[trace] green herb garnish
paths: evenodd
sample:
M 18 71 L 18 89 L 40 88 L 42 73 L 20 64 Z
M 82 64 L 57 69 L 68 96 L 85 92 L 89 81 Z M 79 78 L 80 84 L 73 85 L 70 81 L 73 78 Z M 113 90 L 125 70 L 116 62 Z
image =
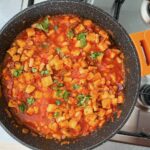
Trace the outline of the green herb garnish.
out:
M 58 25 L 55 25 L 54 28 L 55 31 L 59 30 L 58 29 Z
M 72 89 L 76 89 L 75 90 L 80 88 L 80 85 L 76 84 L 75 83 L 72 87 L 74 88 Z
M 61 105 L 62 102 L 60 100 L 57 100 L 55 101 L 56 105 L 59 105 L 57 106 Z
M 41 75 L 48 75 L 49 73 L 49 71 L 47 70 L 43 70 L 42 72 L 41 70 Z
M 35 27 L 38 29 L 45 31 L 43 32 L 48 32 L 48 29 L 50 24 L 47 16 L 42 22 L 38 23 L 37 23 Z
M 91 96 L 89 95 L 79 94 L 77 97 L 78 102 L 78 106 L 85 106 L 88 101 L 90 100 Z
M 58 112 L 54 112 L 54 116 L 55 118 L 59 117 L 60 113 Z
M 74 37 L 74 33 L 73 30 L 70 30 L 69 32 L 68 30 L 67 37 L 71 39 Z
M 59 89 L 56 90 L 56 95 L 59 97 L 61 97 L 61 95 L 63 91 Z
M 23 103 L 18 106 L 20 111 L 23 112 L 26 110 L 26 105 Z
M 61 52 L 61 48 L 58 47 L 55 49 L 58 54 L 62 53 Z
M 31 97 L 29 98 L 27 98 L 27 102 L 30 106 L 31 105 L 35 102 L 35 99 Z
M 65 85 L 62 83 L 58 83 L 57 86 L 59 87 L 63 87 Z
M 20 76 L 21 75 L 23 71 L 23 67 L 19 68 L 21 69 L 17 69 L 13 71 L 13 76 L 16 77 Z
M 45 49 L 49 47 L 49 44 L 45 42 L 41 44 L 41 47 Z
M 93 53 L 92 52 L 90 56 L 92 59 L 96 59 L 99 55 L 100 56 L 104 54 L 101 52 L 94 52 Z
M 70 95 L 70 94 L 66 89 L 63 94 L 63 98 L 66 102 L 67 101 Z
M 31 70 L 33 73 L 37 72 L 37 69 L 36 68 L 32 68 Z
M 85 45 L 86 47 L 87 42 L 86 41 L 86 33 L 81 33 L 77 35 L 77 40 L 79 40 L 81 45 L 80 46 L 82 49 Z

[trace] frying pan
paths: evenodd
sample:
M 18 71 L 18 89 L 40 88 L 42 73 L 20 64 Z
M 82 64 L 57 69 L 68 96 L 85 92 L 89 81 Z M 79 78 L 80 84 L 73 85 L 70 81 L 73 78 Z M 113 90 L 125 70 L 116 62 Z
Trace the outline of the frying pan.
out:
M 18 124 L 9 110 L 4 97 L 3 92 L 0 100 L 0 123 L 3 128 L 13 137 L 18 141 L 32 149 L 53 150 L 65 150 L 69 149 L 70 150 L 91 149 L 101 144 L 112 137 L 119 129 L 123 126 L 130 115 L 135 105 L 138 94 L 140 84 L 141 74 L 141 69 L 139 61 L 138 53 L 137 53 L 133 43 L 127 33 L 119 23 L 117 23 L 115 19 L 106 13 L 102 10 L 89 4 L 85 3 L 69 1 L 47 1 L 32 6 L 24 10 L 15 16 L 4 26 L 0 32 L 0 63 L 2 63 L 7 50 L 17 35 L 19 33 L 26 28 L 36 21 L 41 17 L 48 15 L 65 14 L 75 14 L 84 18 L 90 19 L 97 24 L 101 26 L 106 30 L 111 33 L 112 38 L 119 48 L 121 49 L 125 56 L 125 61 L 124 61 L 126 73 L 126 79 L 124 92 L 125 94 L 125 103 L 121 106 L 122 112 L 121 117 L 113 122 L 109 122 L 105 124 L 103 128 L 96 131 L 85 137 L 80 137 L 76 139 L 70 139 L 70 144 L 62 145 L 54 140 L 47 140 L 44 138 L 32 133 L 29 129 L 29 132 L 25 134 L 22 133 L 22 129 L 26 127 L 22 124 Z M 135 40 L 134 42 L 135 44 L 139 42 L 135 35 L 132 35 Z M 137 49 L 140 51 L 139 43 Z M 143 75 L 149 72 L 145 72 L 141 75 Z M 150 73 L 150 68 L 148 68 L 148 69 Z

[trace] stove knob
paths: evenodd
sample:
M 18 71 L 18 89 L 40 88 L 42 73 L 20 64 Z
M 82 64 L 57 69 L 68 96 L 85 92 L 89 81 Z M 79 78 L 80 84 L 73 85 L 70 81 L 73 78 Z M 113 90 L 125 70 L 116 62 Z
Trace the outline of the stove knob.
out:
M 146 84 L 142 86 L 139 93 L 139 98 L 143 105 L 146 106 L 150 106 L 150 85 Z
M 143 0 L 141 7 L 141 15 L 145 23 L 150 23 L 150 1 L 148 0 Z

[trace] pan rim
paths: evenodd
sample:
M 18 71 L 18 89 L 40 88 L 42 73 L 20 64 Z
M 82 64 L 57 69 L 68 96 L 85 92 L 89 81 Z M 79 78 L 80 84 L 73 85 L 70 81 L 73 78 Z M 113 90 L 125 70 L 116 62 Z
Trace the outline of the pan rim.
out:
M 39 3 L 36 4 L 29 7 L 18 13 L 13 17 L 4 25 L 0 31 L 0 35 L 2 34 L 5 29 L 6 29 L 8 25 L 20 16 L 29 11 L 37 7 L 42 7 L 43 5 L 47 5 L 55 3 L 65 3 L 78 4 L 83 5 L 87 7 L 90 7 L 103 14 L 108 17 L 109 20 L 113 21 L 114 24 L 120 28 L 126 37 L 129 41 L 129 42 L 132 47 L 130 48 L 134 49 L 134 51 L 136 58 L 136 66 L 134 67 L 138 67 L 139 72 L 138 77 L 138 82 L 136 88 L 137 90 L 135 94 L 134 99 L 132 103 L 132 105 L 122 122 L 120 123 L 119 124 L 116 129 L 111 132 L 111 134 L 107 136 L 102 140 L 98 143 L 94 145 L 86 147 L 85 149 L 91 149 L 96 147 L 102 144 L 115 135 L 118 130 L 123 126 L 130 116 L 133 110 L 136 103 L 137 98 L 138 94 L 138 91 L 140 87 L 140 83 L 141 77 L 140 72 L 141 74 L 141 69 L 139 61 L 137 52 L 133 43 L 125 29 L 111 16 L 106 12 L 102 10 L 102 9 L 87 3 L 82 2 L 78 2 L 65 0 L 60 0 L 62 1 L 46 1 Z M 7 126 L 6 128 L 0 120 L 0 124 L 7 133 L 16 140 L 20 142 L 22 144 L 32 149 L 34 149 L 38 150 L 38 148 L 34 148 L 36 147 L 30 145 L 26 143 L 22 140 L 16 136 L 7 129 Z

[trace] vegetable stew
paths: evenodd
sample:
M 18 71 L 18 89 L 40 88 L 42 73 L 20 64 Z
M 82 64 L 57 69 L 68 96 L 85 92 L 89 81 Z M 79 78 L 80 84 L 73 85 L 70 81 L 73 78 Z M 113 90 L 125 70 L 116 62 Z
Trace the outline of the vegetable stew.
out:
M 4 61 L 2 73 L 2 81 L 5 95 L 7 99 L 8 105 L 17 118 L 27 126 L 44 137 L 58 139 L 72 138 L 80 136 L 84 136 L 94 131 L 98 128 L 102 128 L 104 124 L 110 121 L 115 121 L 115 117 L 119 118 L 121 114 L 120 105 L 124 103 L 124 91 L 123 93 L 125 76 L 124 65 L 124 56 L 111 39 L 108 33 L 102 28 L 94 23 L 90 20 L 81 18 L 74 15 L 69 14 L 65 15 L 47 16 L 42 18 L 18 35 L 8 50 Z

